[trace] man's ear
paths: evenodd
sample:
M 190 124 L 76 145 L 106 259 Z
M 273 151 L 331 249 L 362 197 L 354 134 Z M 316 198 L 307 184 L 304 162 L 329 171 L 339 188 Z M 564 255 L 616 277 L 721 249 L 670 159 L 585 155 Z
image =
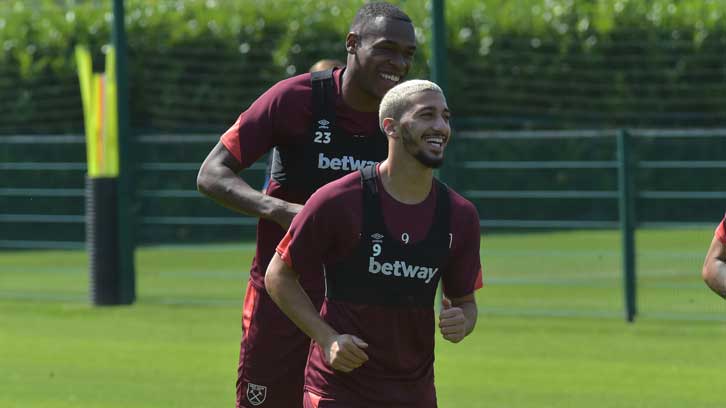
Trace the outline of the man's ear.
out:
M 392 118 L 384 118 L 383 121 L 383 127 L 385 134 L 389 137 L 396 138 L 396 131 L 397 125 L 396 121 Z
M 346 50 L 348 54 L 354 54 L 357 49 L 359 45 L 359 38 L 358 34 L 353 32 L 349 32 L 347 35 L 346 40 Z

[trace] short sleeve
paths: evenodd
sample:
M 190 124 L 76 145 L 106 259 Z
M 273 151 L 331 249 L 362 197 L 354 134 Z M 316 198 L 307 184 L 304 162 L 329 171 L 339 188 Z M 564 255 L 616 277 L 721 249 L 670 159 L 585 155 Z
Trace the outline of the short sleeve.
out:
M 232 126 L 226 131 L 222 135 L 220 139 L 221 142 L 230 153 L 241 163 L 242 161 L 239 132 L 239 127 L 241 119 L 241 114 Z
M 446 274 L 442 277 L 444 292 L 447 297 L 454 298 L 465 296 L 472 293 L 483 286 L 480 252 L 480 239 L 479 218 L 477 210 L 472 204 L 461 197 L 452 195 L 454 200 L 452 207 L 451 249 Z
M 274 95 L 270 95 L 269 91 L 258 99 L 245 111 L 241 114 L 235 122 L 221 137 L 221 142 L 234 157 L 246 168 L 255 162 L 263 155 L 271 149 L 274 144 L 273 139 L 275 132 L 274 124 L 275 110 L 275 104 Z
M 726 215 L 723 220 L 719 224 L 715 231 L 715 236 L 724 244 L 726 244 Z
M 274 146 L 285 142 L 291 133 L 288 128 L 304 128 L 301 124 L 309 120 L 309 114 L 306 109 L 310 99 L 309 76 L 302 75 L 278 82 L 269 89 L 250 105 L 248 109 L 241 113 L 235 122 L 221 137 L 221 142 L 241 164 L 243 168 L 247 168 L 258 160 Z

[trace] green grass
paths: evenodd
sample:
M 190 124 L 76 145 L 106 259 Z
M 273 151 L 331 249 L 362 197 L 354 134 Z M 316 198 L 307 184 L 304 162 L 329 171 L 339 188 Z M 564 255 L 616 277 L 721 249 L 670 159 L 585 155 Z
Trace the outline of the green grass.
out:
M 481 316 L 475 332 L 461 344 L 437 343 L 436 383 L 441 408 L 512 407 L 723 407 L 723 356 L 726 345 L 726 305 L 703 285 L 699 276 L 702 260 L 713 233 L 709 230 L 649 230 L 638 233 L 639 316 L 635 325 L 623 322 L 619 242 L 618 232 L 607 231 L 485 235 L 482 248 L 486 287 L 477 293 Z M 246 244 L 233 245 L 143 248 L 137 252 L 138 303 L 129 307 L 91 307 L 88 303 L 87 259 L 83 252 L 46 251 L 0 252 L 0 407 L 232 407 L 240 327 L 240 308 L 253 246 Z

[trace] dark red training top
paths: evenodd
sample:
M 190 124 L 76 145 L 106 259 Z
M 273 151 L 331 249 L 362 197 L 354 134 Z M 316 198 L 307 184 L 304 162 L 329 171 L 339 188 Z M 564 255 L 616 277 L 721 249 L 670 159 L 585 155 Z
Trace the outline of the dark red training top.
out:
M 306 390 L 355 406 L 432 408 L 436 406 L 433 369 L 435 324 L 432 303 L 425 306 L 416 301 L 409 305 L 370 301 L 330 299 L 328 293 L 320 314 L 338 332 L 357 335 L 370 345 L 366 350 L 370 360 L 351 373 L 334 372 L 325 362 L 319 346 L 313 343 L 306 372 Z M 361 247 L 377 242 L 376 237 L 367 237 L 371 231 L 361 223 L 364 217 L 363 196 L 360 175 L 357 171 L 323 187 L 311 197 L 303 210 L 294 220 L 290 229 L 277 249 L 283 260 L 305 279 L 310 275 L 320 274 L 319 264 L 324 263 L 328 274 L 339 265 L 359 256 Z M 412 287 L 434 286 L 440 275 L 446 295 L 454 298 L 471 294 L 481 286 L 480 240 L 479 219 L 475 206 L 448 188 L 449 206 L 447 228 L 443 241 L 430 241 L 443 243 L 445 257 L 436 265 L 424 263 L 428 252 L 415 251 L 399 259 L 376 257 L 382 247 L 375 248 L 369 256 L 361 257 L 349 272 L 371 276 L 368 285 L 379 285 L 380 292 L 387 292 L 389 286 Z M 441 193 L 434 183 L 428 197 L 419 204 L 409 205 L 398 202 L 385 191 L 379 181 L 378 187 L 382 217 L 385 221 L 380 240 L 394 239 L 403 249 L 428 239 L 437 214 L 437 196 Z M 337 276 L 336 285 L 346 285 L 346 278 Z M 383 256 L 392 246 L 383 245 Z M 340 274 L 348 271 L 337 268 L 334 273 Z M 347 294 L 357 288 L 342 288 Z M 432 252 L 440 248 L 430 247 Z
M 306 73 L 279 82 L 262 95 L 245 111 L 241 114 L 233 126 L 222 135 L 221 142 L 240 162 L 243 168 L 249 167 L 275 146 L 287 146 L 303 144 L 310 136 L 313 118 L 311 75 Z M 333 72 L 336 96 L 335 101 L 336 126 L 346 135 L 380 135 L 377 112 L 361 112 L 354 110 L 343 102 L 341 90 L 342 70 L 338 69 Z M 260 289 L 264 289 L 264 274 L 277 245 L 283 237 L 285 232 L 278 224 L 261 218 L 258 222 L 256 251 L 250 272 L 251 284 Z M 272 180 L 265 193 L 292 203 L 304 204 L 309 196 L 306 186 L 283 186 Z M 323 282 L 318 273 L 301 283 L 310 294 L 323 292 Z

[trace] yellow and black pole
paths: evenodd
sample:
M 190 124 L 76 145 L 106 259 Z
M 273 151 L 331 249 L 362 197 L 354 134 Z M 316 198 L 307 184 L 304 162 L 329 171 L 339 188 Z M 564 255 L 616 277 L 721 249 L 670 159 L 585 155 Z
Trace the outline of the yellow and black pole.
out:
M 114 40 L 114 46 L 108 47 L 106 54 L 105 74 L 92 72 L 91 52 L 81 45 L 75 49 L 84 113 L 84 122 L 86 137 L 87 160 L 86 199 L 86 240 L 89 259 L 91 301 L 97 305 L 131 304 L 135 299 L 135 277 L 133 257 L 133 242 L 130 235 L 131 225 L 128 180 L 127 171 L 124 166 L 127 155 L 124 148 L 128 143 L 128 125 L 122 126 L 123 121 L 128 122 L 128 109 L 121 108 L 126 91 L 125 81 L 119 81 L 119 59 L 118 46 Z

